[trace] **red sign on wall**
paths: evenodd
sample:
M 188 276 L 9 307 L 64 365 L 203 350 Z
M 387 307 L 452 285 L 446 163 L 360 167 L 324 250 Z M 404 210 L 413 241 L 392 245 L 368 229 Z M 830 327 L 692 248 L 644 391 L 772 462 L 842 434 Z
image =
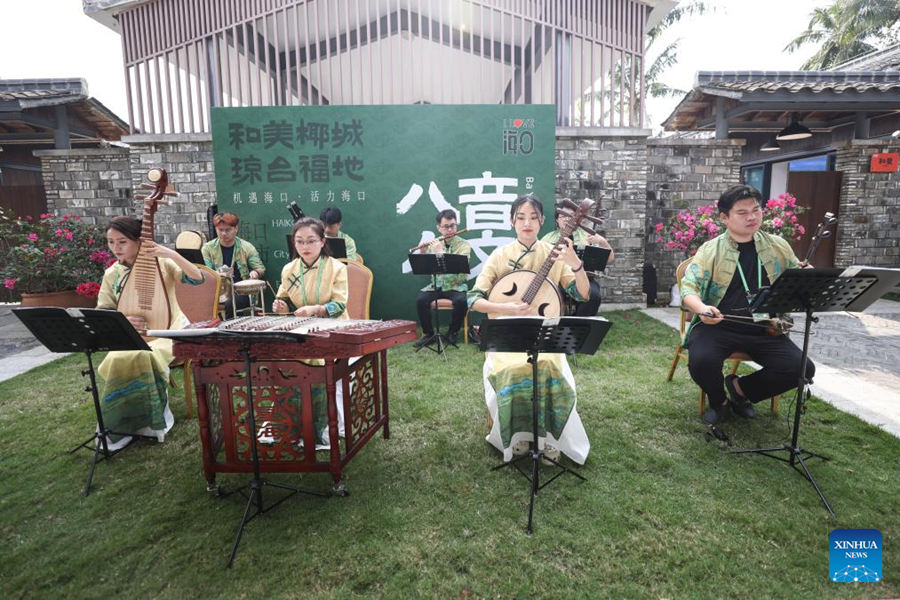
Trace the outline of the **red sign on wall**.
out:
M 894 172 L 898 171 L 898 158 L 900 158 L 900 153 L 880 153 L 872 155 L 870 166 L 870 172 Z

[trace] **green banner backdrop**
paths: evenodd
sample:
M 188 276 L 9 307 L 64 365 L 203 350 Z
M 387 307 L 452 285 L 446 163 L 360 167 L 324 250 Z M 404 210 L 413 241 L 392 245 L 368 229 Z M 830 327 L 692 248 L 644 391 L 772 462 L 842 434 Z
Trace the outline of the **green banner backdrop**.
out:
M 491 251 L 513 239 L 508 216 L 510 203 L 520 194 L 533 193 L 543 200 L 548 217 L 545 230 L 553 228 L 555 107 L 546 105 L 472 105 L 458 106 L 414 105 L 410 106 L 353 106 L 212 108 L 212 123 L 218 211 L 236 213 L 241 219 L 239 236 L 254 243 L 267 267 L 267 276 L 276 288 L 282 267 L 290 260 L 286 237 L 294 223 L 286 207 L 294 201 L 307 216 L 317 217 L 325 206 L 339 207 L 343 214 L 343 231 L 355 239 L 359 253 L 375 275 L 371 309 L 373 318 L 415 318 L 415 293 L 428 282 L 426 277 L 410 273 L 407 250 L 436 235 L 435 218 L 437 211 L 452 207 L 459 216 L 459 227 L 469 229 L 463 236 L 472 246 L 472 280 Z

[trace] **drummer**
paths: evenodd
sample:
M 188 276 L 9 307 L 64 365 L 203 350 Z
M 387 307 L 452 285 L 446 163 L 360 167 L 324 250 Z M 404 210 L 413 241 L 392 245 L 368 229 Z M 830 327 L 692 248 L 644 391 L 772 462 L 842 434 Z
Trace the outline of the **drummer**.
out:
M 239 229 L 239 217 L 232 213 L 219 213 L 212 218 L 217 237 L 202 246 L 201 252 L 206 265 L 227 277 L 231 277 L 234 283 L 250 279 L 261 279 L 265 273 L 265 267 L 255 247 L 249 242 L 237 236 Z M 232 304 L 232 295 L 224 294 L 220 301 L 224 303 L 226 316 L 234 317 L 237 310 L 249 308 L 250 295 L 239 295 L 234 298 L 236 306 Z

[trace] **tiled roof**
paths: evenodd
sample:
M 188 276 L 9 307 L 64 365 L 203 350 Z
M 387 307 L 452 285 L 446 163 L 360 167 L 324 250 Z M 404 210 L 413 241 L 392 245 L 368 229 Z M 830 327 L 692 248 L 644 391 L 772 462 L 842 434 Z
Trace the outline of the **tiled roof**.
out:
M 900 71 L 892 72 L 850 71 L 737 71 L 733 72 L 698 72 L 694 89 L 700 88 L 703 92 L 715 94 L 714 90 L 746 93 L 760 91 L 774 92 L 778 91 L 797 92 L 805 91 L 818 92 L 829 91 L 837 93 L 849 91 L 861 92 L 870 90 L 889 91 L 896 88 L 900 91 Z
M 871 53 L 855 58 L 833 68 L 832 71 L 862 70 L 875 71 L 900 70 L 900 43 L 899 43 L 884 49 L 875 51 Z

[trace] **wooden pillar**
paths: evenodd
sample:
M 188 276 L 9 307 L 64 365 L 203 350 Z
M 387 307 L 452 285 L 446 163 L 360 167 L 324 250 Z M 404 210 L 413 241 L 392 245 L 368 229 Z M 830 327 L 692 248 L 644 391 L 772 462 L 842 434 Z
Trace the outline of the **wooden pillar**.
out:
M 56 126 L 54 130 L 54 135 L 55 149 L 71 149 L 71 142 L 70 138 L 67 113 L 65 105 L 57 105 L 55 108 Z
M 727 117 L 725 113 L 725 98 L 721 97 L 717 97 L 716 100 L 715 110 L 716 122 L 716 132 L 715 139 L 728 139 L 728 130 Z

